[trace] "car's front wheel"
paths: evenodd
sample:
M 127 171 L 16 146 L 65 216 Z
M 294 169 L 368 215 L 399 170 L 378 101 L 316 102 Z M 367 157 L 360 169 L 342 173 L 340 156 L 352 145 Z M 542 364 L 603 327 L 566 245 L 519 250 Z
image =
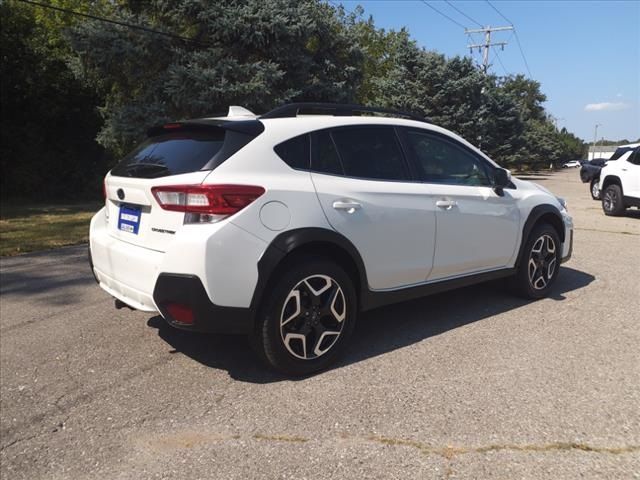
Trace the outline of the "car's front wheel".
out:
M 357 312 L 357 302 L 352 280 L 344 270 L 332 261 L 313 257 L 305 257 L 289 263 L 282 276 L 275 281 L 270 292 L 265 292 L 267 299 L 259 315 L 258 322 L 252 343 L 262 358 L 273 368 L 288 375 L 306 375 L 326 368 L 340 356 L 355 325 Z
M 609 216 L 617 216 L 622 214 L 625 209 L 623 198 L 622 191 L 619 185 L 614 184 L 609 186 L 602 192 L 602 205 L 604 213 Z
M 593 200 L 600 200 L 600 194 L 601 194 L 599 186 L 599 179 L 593 179 L 591 182 L 590 188 L 590 192 Z
M 517 272 L 515 286 L 518 293 L 526 298 L 537 299 L 547 296 L 558 275 L 561 259 L 561 245 L 558 233 L 551 225 L 545 223 L 535 227 L 527 239 Z

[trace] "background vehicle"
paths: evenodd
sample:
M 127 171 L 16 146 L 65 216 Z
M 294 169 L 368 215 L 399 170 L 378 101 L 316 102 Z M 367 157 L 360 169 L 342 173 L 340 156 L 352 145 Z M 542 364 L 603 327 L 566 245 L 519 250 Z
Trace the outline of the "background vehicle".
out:
M 609 159 L 599 158 L 593 159 L 585 164 L 582 165 L 580 172 L 580 176 L 583 183 L 589 183 L 590 194 L 594 200 L 601 200 L 600 179 L 600 170 L 610 161 L 614 161 L 618 159 L 627 152 L 628 152 L 639 146 L 637 144 L 621 145 Z
M 568 162 L 567 162 L 562 165 L 562 168 L 574 168 L 579 167 L 581 166 L 581 162 L 578 160 L 573 160 Z
M 511 284 L 526 298 L 541 298 L 550 292 L 562 262 L 572 255 L 572 222 L 563 202 L 541 186 L 514 178 L 475 147 L 453 133 L 406 113 L 353 105 L 289 104 L 258 117 L 243 109 L 232 108 L 229 116 L 173 123 L 149 130 L 149 139 L 120 162 L 105 178 L 106 206 L 91 219 L 90 250 L 94 273 L 101 287 L 117 299 L 117 305 L 158 312 L 172 325 L 188 330 L 247 334 L 259 355 L 273 367 L 290 374 L 306 374 L 326 367 L 343 352 L 360 311 L 490 279 L 512 277 Z
M 608 162 L 602 169 L 600 173 L 600 185 L 602 200 L 602 207 L 606 215 L 620 215 L 624 212 L 626 208 L 633 206 L 640 207 L 640 147 L 637 147 L 632 150 L 624 153 L 616 161 Z
M 600 200 L 599 178 L 601 169 L 606 163 L 606 159 L 598 158 L 587 162 L 582 165 L 580 171 L 580 177 L 583 183 L 589 183 L 592 199 L 596 200 Z

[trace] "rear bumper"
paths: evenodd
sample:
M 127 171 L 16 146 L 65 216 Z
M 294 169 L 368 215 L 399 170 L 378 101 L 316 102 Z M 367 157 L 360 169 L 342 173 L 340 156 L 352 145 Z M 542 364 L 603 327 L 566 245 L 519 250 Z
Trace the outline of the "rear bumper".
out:
M 128 243 L 109 235 L 102 210 L 91 220 L 89 260 L 94 276 L 100 287 L 116 299 L 137 310 L 148 312 L 158 312 L 173 326 L 187 330 L 218 333 L 249 333 L 252 324 L 251 301 L 257 279 L 257 263 L 263 251 L 263 242 L 232 225 L 215 229 L 207 235 L 205 228 L 195 229 L 193 233 L 174 238 L 166 252 L 160 252 Z M 193 323 L 187 324 L 181 323 L 172 318 L 165 306 L 170 303 L 184 305 L 193 311 Z
M 89 259 L 95 279 L 104 290 L 115 298 L 136 309 L 147 312 L 154 312 L 158 311 L 151 294 L 158 274 L 157 270 L 162 260 L 162 253 L 123 242 L 108 235 L 104 226 L 100 226 L 96 218 L 99 214 L 92 221 L 90 240 L 90 248 Z
M 227 307 L 217 305 L 210 301 L 200 279 L 193 275 L 162 273 L 158 276 L 152 296 L 138 291 L 109 277 L 94 267 L 90 247 L 89 250 L 89 262 L 96 281 L 107 293 L 134 309 L 149 312 L 159 312 L 168 323 L 176 328 L 193 331 L 209 333 L 247 334 L 252 331 L 253 317 L 250 308 Z M 182 323 L 173 318 L 166 307 L 170 303 L 179 304 L 189 307 L 193 312 L 193 324 Z
M 181 329 L 201 332 L 239 334 L 247 334 L 251 332 L 252 326 L 252 317 L 250 308 L 225 307 L 214 304 L 210 301 L 201 281 L 197 276 L 189 275 L 161 273 L 158 277 L 153 294 L 153 299 L 161 314 L 170 325 Z M 193 313 L 193 323 L 182 323 L 173 318 L 166 306 L 172 303 L 187 306 Z
M 593 179 L 598 180 L 600 173 L 601 168 L 593 166 L 584 166 L 581 168 L 580 175 L 581 181 L 584 183 L 590 183 Z

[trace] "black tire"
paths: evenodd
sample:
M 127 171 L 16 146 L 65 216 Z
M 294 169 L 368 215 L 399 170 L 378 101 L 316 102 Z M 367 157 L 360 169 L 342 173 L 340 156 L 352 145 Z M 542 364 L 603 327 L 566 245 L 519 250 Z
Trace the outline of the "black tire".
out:
M 622 190 L 618 184 L 614 184 L 607 186 L 601 194 L 602 200 L 602 207 L 605 215 L 612 216 L 619 216 L 624 212 L 625 208 Z
M 526 241 L 522 257 L 518 266 L 514 284 L 516 293 L 525 298 L 532 299 L 539 299 L 548 295 L 551 290 L 559 272 L 562 252 L 562 246 L 557 230 L 545 222 L 534 227 Z
M 590 193 L 591 195 L 593 200 L 600 200 L 601 198 L 601 193 L 599 187 L 599 179 L 592 179 L 590 185 Z
M 325 369 L 340 357 L 355 326 L 357 314 L 357 299 L 352 280 L 345 271 L 331 260 L 315 257 L 299 257 L 293 262 L 289 262 L 281 275 L 272 284 L 256 321 L 256 327 L 251 343 L 261 358 L 272 368 L 287 375 L 298 376 L 306 375 Z

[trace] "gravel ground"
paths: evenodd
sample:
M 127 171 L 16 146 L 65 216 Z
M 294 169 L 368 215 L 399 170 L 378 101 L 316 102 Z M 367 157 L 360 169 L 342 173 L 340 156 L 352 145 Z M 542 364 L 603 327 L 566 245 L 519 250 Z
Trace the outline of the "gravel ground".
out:
M 113 300 L 95 285 L 86 262 L 86 247 L 73 247 L 1 260 L 0 342 L 1 424 L 0 476 L 4 479 L 92 479 L 213 478 L 217 479 L 332 478 L 464 479 L 519 478 L 640 478 L 640 286 L 640 213 L 636 210 L 621 218 L 604 217 L 598 202 L 592 202 L 576 170 L 529 177 L 568 199 L 576 226 L 574 256 L 562 269 L 552 298 L 530 303 L 510 296 L 494 284 L 486 284 L 380 309 L 362 317 L 349 355 L 332 370 L 303 380 L 289 380 L 267 371 L 257 363 L 244 338 L 191 334 L 171 329 L 158 316 L 113 309 Z

